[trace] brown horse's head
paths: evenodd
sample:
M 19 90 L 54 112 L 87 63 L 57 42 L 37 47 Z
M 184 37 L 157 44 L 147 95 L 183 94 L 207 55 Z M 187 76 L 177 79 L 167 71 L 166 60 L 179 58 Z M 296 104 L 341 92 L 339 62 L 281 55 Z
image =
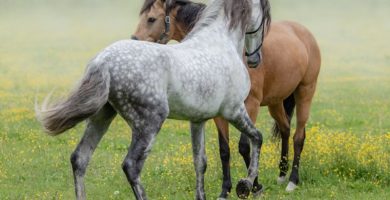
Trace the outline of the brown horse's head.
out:
M 140 15 L 140 20 L 137 28 L 135 33 L 133 34 L 132 39 L 154 42 L 162 43 L 166 43 L 170 40 L 174 40 L 181 41 L 187 34 L 192 28 L 196 20 L 198 15 L 205 6 L 204 4 L 194 3 L 187 0 L 146 0 L 141 10 Z M 167 20 L 167 16 L 169 17 Z
M 167 20 L 173 19 L 176 12 L 175 9 L 172 9 L 172 5 L 169 5 L 171 1 L 165 0 L 146 0 L 140 14 L 140 21 L 137 28 L 136 32 L 133 34 L 132 39 L 143 40 L 152 42 L 167 43 L 171 39 L 174 32 L 175 32 L 174 27 L 175 26 L 171 26 L 172 22 Z M 166 6 L 170 6 L 170 10 L 168 11 Z M 169 16 L 169 19 L 166 19 L 166 16 Z

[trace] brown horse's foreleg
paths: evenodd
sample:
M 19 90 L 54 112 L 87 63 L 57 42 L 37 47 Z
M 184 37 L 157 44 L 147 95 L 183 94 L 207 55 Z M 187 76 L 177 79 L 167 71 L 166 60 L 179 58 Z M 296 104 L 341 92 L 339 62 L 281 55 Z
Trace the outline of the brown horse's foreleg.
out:
M 254 96 L 250 94 L 246 100 L 245 103 L 246 108 L 249 116 L 254 125 L 255 124 L 259 110 L 260 106 L 260 104 L 259 100 L 254 97 Z M 250 163 L 250 141 L 248 137 L 244 134 L 240 134 L 239 148 L 239 152 L 242 156 L 243 158 L 247 168 L 249 167 Z M 262 190 L 262 185 L 258 183 L 258 177 L 256 177 L 254 181 L 252 191 L 255 195 Z
M 289 143 L 290 129 L 290 125 L 289 120 L 282 103 L 281 104 L 271 105 L 268 107 L 271 115 L 275 121 L 277 128 L 278 133 L 275 134 L 280 134 L 281 140 L 282 140 L 281 155 L 279 166 L 280 172 L 278 179 L 278 183 L 280 184 L 285 182 L 288 169 L 288 159 Z
M 217 127 L 218 133 L 219 144 L 220 158 L 222 163 L 223 175 L 222 191 L 220 195 L 219 194 L 219 198 L 224 199 L 228 198 L 228 193 L 230 193 L 232 187 L 230 171 L 230 158 L 229 137 L 229 125 L 227 121 L 222 118 L 214 118 L 214 121 Z
M 292 171 L 289 180 L 290 181 L 285 191 L 293 191 L 296 187 L 299 182 L 299 167 L 301 152 L 302 152 L 306 135 L 305 130 L 305 126 L 307 121 L 309 117 L 310 108 L 312 100 L 315 90 L 315 82 L 314 84 L 300 85 L 294 93 L 294 95 L 296 102 L 297 122 L 297 126 L 295 134 L 293 139 L 294 141 L 294 159 L 292 167 Z

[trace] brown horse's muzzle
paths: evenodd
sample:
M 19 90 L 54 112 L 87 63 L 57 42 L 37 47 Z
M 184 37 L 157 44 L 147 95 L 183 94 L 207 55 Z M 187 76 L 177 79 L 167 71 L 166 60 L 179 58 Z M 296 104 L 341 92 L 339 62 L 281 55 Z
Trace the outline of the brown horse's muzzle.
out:
M 247 63 L 249 68 L 257 68 L 257 66 L 261 63 L 262 59 L 262 57 L 261 53 L 258 52 L 250 56 L 247 56 Z
M 138 37 L 137 37 L 134 35 L 132 35 L 131 38 L 133 40 L 139 40 Z

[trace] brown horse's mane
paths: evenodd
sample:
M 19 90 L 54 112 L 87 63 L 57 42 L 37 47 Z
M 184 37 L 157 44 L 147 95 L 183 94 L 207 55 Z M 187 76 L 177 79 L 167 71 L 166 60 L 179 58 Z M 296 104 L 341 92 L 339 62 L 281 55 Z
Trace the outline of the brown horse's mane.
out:
M 165 3 L 166 1 L 167 10 L 171 10 L 177 5 L 198 4 L 196 3 L 194 3 L 188 0 L 161 0 Z M 150 10 L 150 9 L 157 0 L 145 0 L 140 12 L 140 14 L 143 14 L 145 12 Z
M 147 11 L 149 11 L 151 7 L 152 7 L 156 0 L 145 0 L 140 12 L 140 15 Z
M 178 10 L 176 17 L 176 21 L 186 26 L 187 30 L 191 30 L 194 26 L 197 21 L 199 16 L 203 11 L 206 6 L 205 4 L 200 3 L 188 2 L 190 3 L 183 4 Z
M 167 3 L 166 5 L 168 10 L 172 10 L 175 6 L 179 5 L 180 6 L 175 17 L 176 21 L 185 25 L 188 30 L 191 30 L 193 27 L 198 18 L 198 15 L 201 14 L 206 5 L 202 3 L 197 3 L 187 0 L 171 0 L 166 2 Z M 157 0 L 145 0 L 145 1 L 141 10 L 140 13 L 141 14 L 150 10 L 153 5 Z

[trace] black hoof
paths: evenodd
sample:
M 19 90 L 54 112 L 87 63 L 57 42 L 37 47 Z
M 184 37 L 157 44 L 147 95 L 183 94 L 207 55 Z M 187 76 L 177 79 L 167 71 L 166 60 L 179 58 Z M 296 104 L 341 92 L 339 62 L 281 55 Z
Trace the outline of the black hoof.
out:
M 219 196 L 217 199 L 218 200 L 224 200 L 228 199 L 228 192 L 223 191 Z
M 236 187 L 236 191 L 237 195 L 240 199 L 247 199 L 249 197 L 252 187 L 252 183 L 249 181 L 245 179 L 241 179 L 238 183 Z

